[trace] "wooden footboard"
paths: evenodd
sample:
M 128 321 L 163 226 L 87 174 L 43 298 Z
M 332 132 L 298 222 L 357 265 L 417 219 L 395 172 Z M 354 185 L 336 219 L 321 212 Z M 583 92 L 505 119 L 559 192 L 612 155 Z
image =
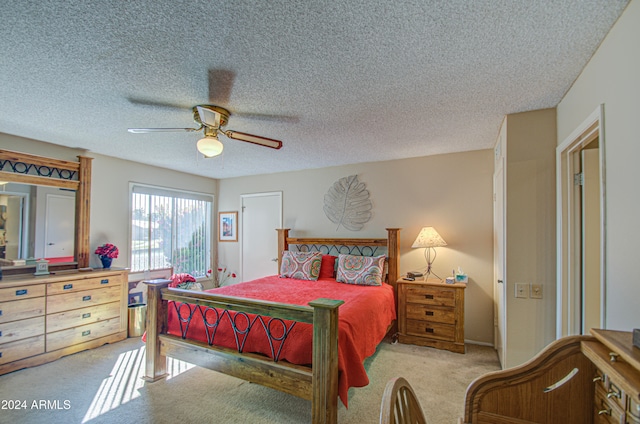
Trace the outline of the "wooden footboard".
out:
M 146 337 L 146 357 L 145 380 L 155 381 L 166 376 L 166 357 L 168 356 L 282 391 L 312 401 L 312 423 L 337 423 L 338 381 L 338 308 L 344 301 L 325 299 L 317 299 L 306 306 L 288 305 L 271 302 L 216 295 L 209 293 L 167 288 L 171 280 L 153 280 L 144 282 L 148 285 L 148 303 Z M 168 300 L 280 319 L 313 324 L 313 350 L 311 367 L 296 365 L 283 361 L 276 362 L 270 358 L 258 354 L 240 353 L 234 349 L 223 348 L 167 334 Z

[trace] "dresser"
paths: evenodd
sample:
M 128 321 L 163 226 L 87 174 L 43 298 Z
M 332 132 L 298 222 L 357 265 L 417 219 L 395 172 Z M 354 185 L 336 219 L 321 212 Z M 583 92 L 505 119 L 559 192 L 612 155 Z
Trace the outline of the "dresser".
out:
M 44 276 L 10 276 L 0 281 L 0 374 L 31 366 L 39 365 L 79 351 L 118 341 L 127 338 L 127 305 L 128 275 L 126 270 L 96 270 L 89 272 L 68 271 Z
M 461 423 L 505 423 L 509 422 L 526 423 L 599 423 L 634 424 L 640 423 L 640 349 L 632 345 L 632 332 L 593 329 L 590 336 L 571 336 L 562 338 L 552 343 L 529 362 L 517 367 L 488 374 L 477 379 L 468 387 L 465 402 L 465 416 Z
M 397 281 L 398 299 L 398 342 L 444 349 L 459 353 L 465 353 L 464 338 L 464 291 L 467 284 L 446 284 L 438 280 L 428 281 L 409 281 L 401 279 Z

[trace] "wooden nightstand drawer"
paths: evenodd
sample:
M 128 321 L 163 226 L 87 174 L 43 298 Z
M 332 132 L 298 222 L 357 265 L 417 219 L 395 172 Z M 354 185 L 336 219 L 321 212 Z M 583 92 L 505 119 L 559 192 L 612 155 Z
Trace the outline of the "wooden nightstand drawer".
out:
M 431 322 L 449 324 L 455 324 L 455 311 L 451 308 L 441 307 L 428 305 L 414 304 L 410 303 L 406 305 L 406 313 L 407 319 L 416 320 L 426 320 Z
M 85 290 L 102 288 L 105 287 L 118 286 L 122 283 L 122 279 L 118 276 L 104 276 L 106 277 L 93 278 L 52 283 L 47 284 L 47 295 L 53 295 L 74 292 Z
M 47 297 L 47 314 L 62 312 L 63 311 L 82 308 L 111 302 L 120 301 L 121 289 L 119 286 L 114 286 L 91 290 L 79 291 L 71 293 L 56 295 Z
M 11 342 L 44 334 L 45 327 L 44 326 L 44 316 L 43 316 L 33 318 L 15 321 L 0 324 L 0 344 Z
M 47 333 L 63 330 L 80 325 L 88 324 L 113 318 L 120 316 L 120 302 L 112 302 L 110 303 L 84 308 L 61 312 L 53 314 L 47 315 Z
M 406 291 L 406 303 L 416 303 L 441 306 L 454 307 L 455 305 L 455 291 L 456 290 L 444 287 L 423 287 L 419 286 L 417 287 L 409 287 Z
M 120 326 L 120 317 L 111 319 L 56 332 L 46 334 L 47 353 L 53 351 L 71 346 L 119 332 Z
M 45 295 L 45 287 L 44 283 L 39 285 L 30 285 L 18 287 L 2 288 L 0 290 L 0 302 L 18 300 L 36 297 L 41 297 Z
M 426 337 L 433 339 L 448 341 L 455 341 L 455 327 L 451 325 L 442 324 L 426 321 L 412 320 L 408 319 L 406 323 L 406 334 L 421 337 Z
M 45 297 L 37 297 L 28 299 L 0 303 L 0 323 L 15 321 L 34 317 L 44 315 L 45 307 Z
M 44 344 L 45 338 L 43 334 L 39 336 L 25 339 L 0 345 L 0 364 L 4 364 L 25 358 L 44 353 Z

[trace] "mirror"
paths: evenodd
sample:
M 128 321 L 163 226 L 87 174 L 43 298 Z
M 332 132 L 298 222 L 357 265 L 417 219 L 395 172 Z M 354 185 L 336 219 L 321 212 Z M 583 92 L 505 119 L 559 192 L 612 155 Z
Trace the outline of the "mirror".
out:
M 75 261 L 74 251 L 75 211 L 76 194 L 74 190 L 52 187 L 14 183 L 0 183 L 0 266 L 23 266 L 36 259 L 45 258 L 51 263 L 66 263 Z
M 33 273 L 36 264 L 26 263 L 22 266 L 21 259 L 36 258 L 51 258 L 49 270 L 62 270 L 89 267 L 89 235 L 91 176 L 91 158 L 79 155 L 77 162 L 57 159 L 0 149 L 0 180 L 4 186 L 8 186 L 0 202 L 0 215 L 4 215 L 0 232 L 4 260 L 11 260 L 12 266 L 0 263 L 3 273 L 10 274 Z M 24 257 L 12 259 L 12 255 Z M 17 226 L 12 228 L 12 219 Z M 69 242 L 69 233 L 74 234 Z

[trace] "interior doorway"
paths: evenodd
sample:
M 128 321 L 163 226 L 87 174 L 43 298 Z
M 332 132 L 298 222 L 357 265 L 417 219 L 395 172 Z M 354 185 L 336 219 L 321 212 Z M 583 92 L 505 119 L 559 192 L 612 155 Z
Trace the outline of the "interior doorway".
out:
M 248 281 L 269 275 L 278 274 L 277 257 L 278 244 L 277 229 L 282 227 L 282 192 L 261 193 L 241 195 L 242 210 L 241 219 L 242 232 L 240 232 L 242 281 Z
M 557 313 L 557 337 L 578 334 L 588 334 L 591 328 L 606 328 L 605 313 L 606 284 L 605 279 L 605 185 L 603 121 L 603 109 L 601 105 L 568 137 L 559 145 L 556 152 L 557 180 L 557 203 L 558 207 L 557 226 L 559 258 L 558 262 Z

